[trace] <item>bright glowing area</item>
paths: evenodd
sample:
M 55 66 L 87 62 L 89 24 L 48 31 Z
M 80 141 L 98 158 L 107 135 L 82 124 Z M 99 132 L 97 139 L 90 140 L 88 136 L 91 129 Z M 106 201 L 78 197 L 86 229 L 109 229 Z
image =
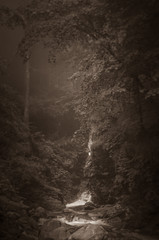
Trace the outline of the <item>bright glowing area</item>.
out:
M 76 217 L 73 217 L 75 218 L 71 221 L 67 221 L 65 217 L 57 219 L 63 223 L 67 223 L 66 224 L 74 226 L 78 226 L 87 224 L 102 225 L 108 225 L 107 223 L 101 220 L 88 220 Z
M 88 144 L 88 148 L 89 150 L 88 155 L 91 156 L 91 152 L 92 142 L 93 144 L 92 140 L 92 136 L 90 136 Z
M 83 192 L 80 197 L 79 199 L 72 203 L 68 204 L 66 204 L 66 206 L 67 208 L 72 207 L 80 206 L 84 205 L 88 202 L 91 202 L 91 194 L 88 192 Z
M 62 223 L 64 223 L 73 226 L 82 226 L 87 224 L 102 225 L 104 226 L 105 225 L 109 226 L 110 225 L 106 222 L 100 219 L 85 219 L 83 215 L 83 218 L 79 216 L 74 216 L 74 214 L 79 214 L 84 215 L 86 214 L 85 210 L 84 212 L 77 212 L 72 209 L 68 209 L 73 213 L 73 216 L 70 221 L 65 217 L 60 216 L 56 218 Z M 67 209 L 68 208 L 79 206 L 85 205 L 87 202 L 91 202 L 91 194 L 87 191 L 85 192 L 83 192 L 78 200 L 72 203 L 66 205 Z

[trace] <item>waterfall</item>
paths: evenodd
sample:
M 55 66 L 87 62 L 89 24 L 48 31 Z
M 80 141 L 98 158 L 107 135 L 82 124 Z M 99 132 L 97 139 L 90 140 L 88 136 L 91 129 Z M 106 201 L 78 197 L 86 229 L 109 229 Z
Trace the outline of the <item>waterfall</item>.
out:
M 88 156 L 91 156 L 92 152 L 91 148 L 92 146 L 92 142 L 93 144 L 92 139 L 92 135 L 91 133 L 89 138 L 88 145 Z
M 66 205 L 67 208 L 72 207 L 81 206 L 86 204 L 86 203 L 91 201 L 91 195 L 88 191 L 84 191 L 86 192 L 83 192 L 79 198 L 80 199 L 78 199 L 74 202 L 67 204 Z
M 91 202 L 92 197 L 89 191 L 87 190 L 85 191 L 84 191 L 76 201 L 71 203 L 66 204 L 66 206 L 67 208 L 72 207 L 84 205 L 88 202 Z M 92 148 L 93 141 L 92 140 L 93 132 L 93 128 L 90 133 L 88 144 L 88 157 L 85 164 L 85 168 L 86 170 L 89 166 L 91 162 Z
M 85 163 L 85 167 L 84 168 L 87 173 L 87 168 L 88 170 L 91 164 L 92 149 L 93 139 L 93 133 L 94 133 L 93 129 L 92 129 L 89 136 L 88 147 L 88 156 Z

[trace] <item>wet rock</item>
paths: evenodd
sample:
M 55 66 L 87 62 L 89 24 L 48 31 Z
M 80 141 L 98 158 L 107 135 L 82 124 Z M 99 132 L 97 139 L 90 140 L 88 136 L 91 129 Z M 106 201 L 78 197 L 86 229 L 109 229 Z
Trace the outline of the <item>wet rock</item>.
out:
M 66 215 L 66 220 L 70 222 L 73 221 L 78 221 L 79 219 L 90 220 L 91 220 L 91 217 L 86 214 L 87 213 L 80 215 L 82 214 L 76 213 L 70 213 Z
M 88 202 L 84 205 L 84 209 L 87 210 L 91 210 L 95 208 L 96 207 L 92 202 Z
M 100 218 L 102 218 L 103 214 L 104 213 L 99 213 L 101 212 L 97 213 L 88 213 L 88 215 L 92 220 L 96 220 Z
M 74 211 L 73 210 L 68 208 L 66 208 L 62 211 L 65 213 L 69 213 Z
M 83 211 L 84 207 L 83 205 L 78 205 L 80 206 L 73 206 L 69 209 L 72 209 L 74 211 Z
M 55 229 L 61 227 L 61 222 L 57 220 L 52 220 L 50 221 L 46 221 L 42 227 L 41 226 L 41 230 L 39 236 L 39 240 L 44 240 L 48 238 L 50 238 L 50 235 L 51 237 Z
M 108 235 L 108 232 L 106 231 L 105 230 L 102 226 L 89 224 L 90 225 L 87 225 L 81 228 L 74 233 L 69 237 L 69 240 L 91 240 L 89 239 L 94 240 L 106 240 Z

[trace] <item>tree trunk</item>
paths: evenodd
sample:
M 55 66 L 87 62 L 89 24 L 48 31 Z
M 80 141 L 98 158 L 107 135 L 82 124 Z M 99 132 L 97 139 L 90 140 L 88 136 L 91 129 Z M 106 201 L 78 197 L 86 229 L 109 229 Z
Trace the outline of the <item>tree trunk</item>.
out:
M 143 131 L 144 128 L 143 113 L 142 107 L 142 103 L 140 102 L 142 102 L 140 94 L 140 83 L 138 78 L 136 78 L 138 77 L 134 78 L 135 82 L 135 90 L 136 98 L 137 110 L 139 115 L 139 119 L 140 127 Z
M 25 64 L 25 98 L 24 113 L 24 121 L 28 127 L 29 129 L 29 105 L 30 89 L 30 62 L 29 57 L 27 61 Z

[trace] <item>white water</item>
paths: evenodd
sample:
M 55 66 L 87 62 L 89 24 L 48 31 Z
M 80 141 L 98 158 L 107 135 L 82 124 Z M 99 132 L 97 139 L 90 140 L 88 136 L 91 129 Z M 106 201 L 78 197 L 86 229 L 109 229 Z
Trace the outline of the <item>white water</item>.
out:
M 66 203 L 66 208 L 74 207 L 78 206 L 82 206 L 86 204 L 87 202 L 91 202 L 91 194 L 88 192 L 83 192 L 80 197 L 79 199 L 74 202 L 67 204 Z
M 77 216 L 76 216 L 70 221 L 67 220 L 66 217 L 60 217 L 59 220 L 63 223 L 65 223 L 74 226 L 78 225 L 78 226 L 87 224 L 91 224 L 106 225 L 106 223 L 101 220 L 89 220 L 81 218 L 80 218 Z M 86 203 L 91 202 L 92 197 L 90 193 L 87 191 L 86 191 L 81 194 L 81 196 L 77 200 L 71 203 L 66 204 L 66 208 L 68 208 L 80 206 L 84 206 Z M 92 152 L 92 134 L 90 134 L 90 136 L 88 144 L 88 156 L 91 156 Z
M 74 202 L 67 204 L 66 203 L 66 208 L 74 207 L 78 206 L 82 206 L 86 204 L 87 202 L 91 202 L 91 198 L 92 198 L 91 194 L 87 191 L 86 191 L 82 193 L 79 199 Z M 88 145 L 88 156 L 91 156 L 92 150 L 91 151 L 92 143 L 93 143 L 92 140 L 92 135 L 91 133 L 89 138 Z
M 92 134 L 90 134 L 88 145 L 88 156 L 91 156 L 92 152 L 92 143 L 93 145 L 92 138 Z
M 82 218 L 82 215 L 87 213 L 85 211 L 83 212 L 75 211 L 71 209 L 69 210 L 75 215 L 71 220 L 72 221 L 68 221 L 66 217 L 62 217 L 62 216 L 57 217 L 57 219 L 63 223 L 65 223 L 72 226 L 82 226 L 86 224 L 90 224 L 103 225 L 108 225 L 108 224 L 100 219 L 95 219 L 97 220 L 90 219 L 90 220 Z M 71 208 L 78 206 L 84 206 L 87 202 L 91 202 L 91 194 L 87 191 L 85 192 L 83 192 L 79 198 L 79 199 L 74 202 L 70 203 L 66 205 L 66 208 Z M 81 214 L 81 218 L 80 216 L 76 216 L 75 214 Z
M 107 223 L 101 220 L 88 220 L 76 217 L 73 217 L 75 218 L 71 221 L 66 220 L 66 218 L 64 217 L 62 218 L 57 219 L 59 220 L 63 223 L 65 223 L 72 226 L 78 226 L 87 224 L 102 225 L 108 225 Z

